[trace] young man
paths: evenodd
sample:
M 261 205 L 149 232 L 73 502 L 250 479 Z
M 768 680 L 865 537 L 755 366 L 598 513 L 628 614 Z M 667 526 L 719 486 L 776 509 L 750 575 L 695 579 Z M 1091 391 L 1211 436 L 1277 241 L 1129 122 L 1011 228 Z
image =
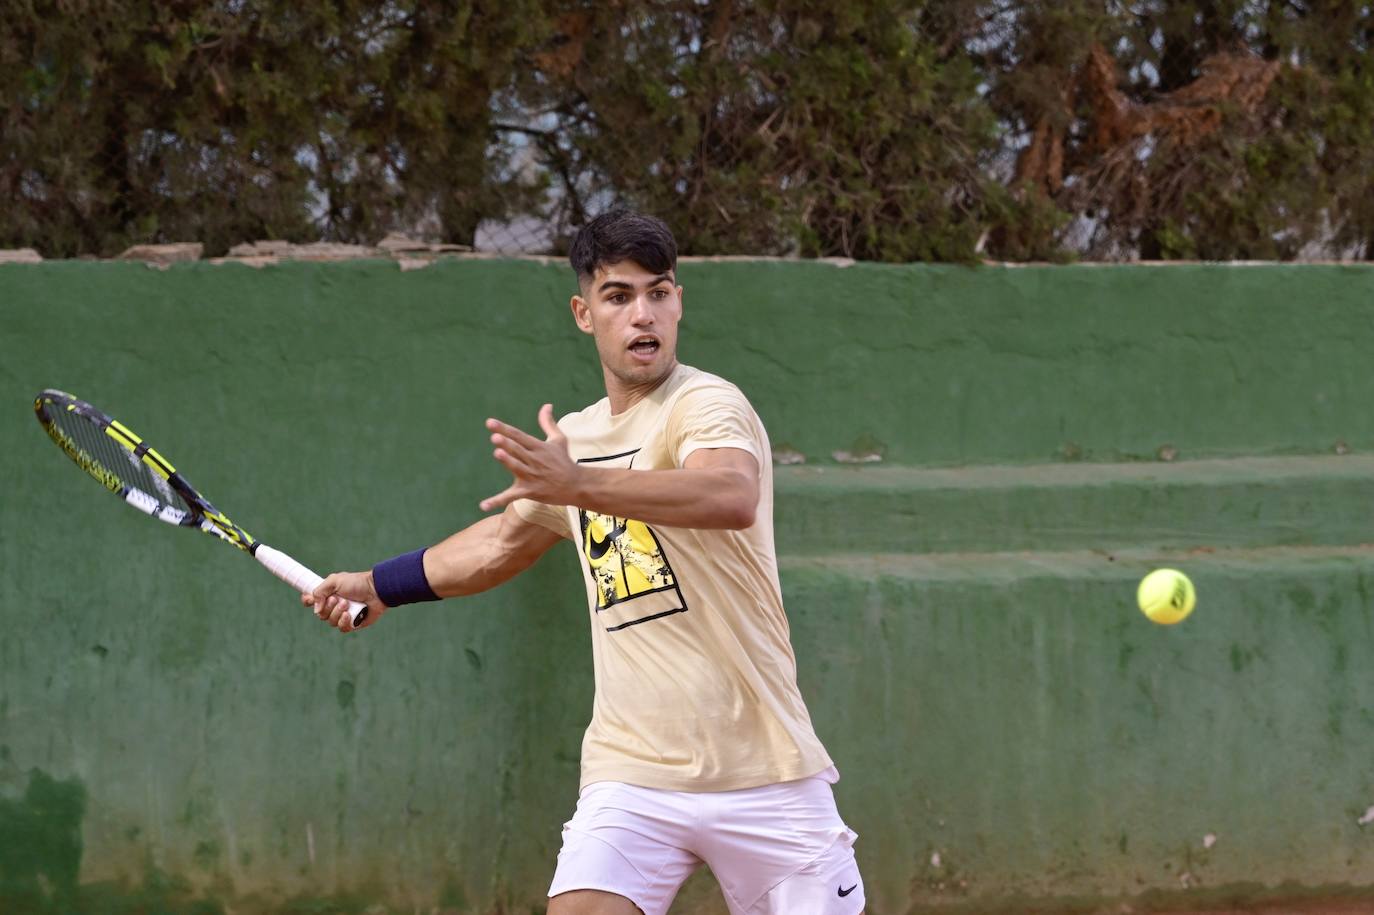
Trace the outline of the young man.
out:
M 576 236 L 570 257 L 580 286 L 570 305 L 578 329 L 594 337 L 608 397 L 556 422 L 547 403 L 538 411 L 543 440 L 495 419 L 486 421 L 495 457 L 515 478 L 509 489 L 480 503 L 484 511 L 503 508 L 435 546 L 380 563 L 369 572 L 335 573 L 302 600 L 333 626 L 350 628 L 342 597 L 367 603 L 370 626 L 391 606 L 485 591 L 515 575 L 564 537 L 577 545 L 586 582 L 592 629 L 596 689 L 592 718 L 583 740 L 580 797 L 567 825 L 550 894 L 549 915 L 665 915 L 681 883 L 704 861 L 712 868 L 733 915 L 857 915 L 865 899 L 852 848 L 855 837 L 837 814 L 831 787 L 839 776 L 812 726 L 798 688 L 777 571 L 773 534 L 771 450 L 762 423 L 738 388 L 717 377 L 677 363 L 676 346 L 684 290 L 675 284 L 676 244 L 665 223 L 621 209 L 595 218 Z

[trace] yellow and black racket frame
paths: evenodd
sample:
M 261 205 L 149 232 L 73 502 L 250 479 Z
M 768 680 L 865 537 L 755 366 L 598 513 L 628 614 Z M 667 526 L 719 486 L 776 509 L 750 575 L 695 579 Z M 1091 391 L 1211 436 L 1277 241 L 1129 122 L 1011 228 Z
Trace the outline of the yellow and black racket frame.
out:
M 68 393 L 55 389 L 44 389 L 33 401 L 36 417 L 49 436 L 68 457 L 111 492 L 145 513 L 177 526 L 195 527 L 229 542 L 252 555 L 258 542 L 211 504 L 161 455 L 139 436 L 117 420 L 90 404 Z M 156 495 L 129 485 L 70 437 L 56 422 L 56 417 L 64 413 L 80 416 L 127 451 L 166 483 L 168 487 L 183 499 L 190 510 L 184 511 Z

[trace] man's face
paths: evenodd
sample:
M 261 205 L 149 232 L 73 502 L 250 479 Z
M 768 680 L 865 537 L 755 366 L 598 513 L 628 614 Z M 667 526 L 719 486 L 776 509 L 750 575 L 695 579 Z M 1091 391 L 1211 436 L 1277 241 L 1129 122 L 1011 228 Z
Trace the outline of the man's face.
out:
M 607 371 L 626 385 L 641 386 L 657 383 L 676 366 L 677 327 L 682 315 L 682 290 L 672 273 L 656 274 L 629 260 L 600 267 L 590 281 L 582 284 L 582 294 L 572 298 L 572 309 L 579 329 L 594 336 L 601 362 Z

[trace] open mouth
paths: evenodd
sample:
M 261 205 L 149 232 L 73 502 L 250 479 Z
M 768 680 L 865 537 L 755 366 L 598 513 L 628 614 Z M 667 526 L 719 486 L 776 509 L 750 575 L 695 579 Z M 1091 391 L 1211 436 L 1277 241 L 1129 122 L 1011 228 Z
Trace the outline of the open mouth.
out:
M 647 357 L 656 354 L 660 347 L 659 342 L 653 338 L 645 337 L 635 339 L 630 345 L 629 348 L 632 353 L 642 357 Z

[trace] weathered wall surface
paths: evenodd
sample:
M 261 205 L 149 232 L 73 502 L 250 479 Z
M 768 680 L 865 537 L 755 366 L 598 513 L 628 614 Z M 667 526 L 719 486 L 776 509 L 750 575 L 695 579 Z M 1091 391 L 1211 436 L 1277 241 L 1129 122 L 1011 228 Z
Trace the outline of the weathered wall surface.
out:
M 1023 268 L 855 267 L 761 262 L 685 264 L 684 360 L 737 380 L 767 422 L 775 444 L 809 460 L 778 471 L 779 546 L 802 683 L 818 728 L 845 775 L 837 793 L 856 830 L 873 914 L 1170 904 L 1360 891 L 1373 885 L 1374 690 L 1359 661 L 1374 633 L 1374 530 L 1366 519 L 1374 442 L 1374 271 L 1335 267 Z M 250 560 L 204 537 L 157 526 L 101 495 L 51 447 L 28 412 L 40 387 L 63 387 L 127 420 L 249 531 L 319 568 L 356 567 L 436 539 L 477 517 L 476 501 L 506 485 L 480 424 L 490 414 L 531 426 L 540 402 L 571 410 L 601 395 L 593 349 L 569 321 L 567 269 L 526 262 L 446 261 L 412 273 L 378 262 L 268 267 L 59 263 L 0 267 L 0 467 L 0 911 L 349 911 L 540 912 L 563 820 L 570 814 L 591 687 L 585 618 L 573 555 L 558 549 L 520 580 L 479 598 L 398 610 L 360 637 L 334 637 Z M 1187 568 L 1203 596 L 1201 609 L 1180 628 L 1151 627 L 1131 606 L 1138 576 L 1164 562 Z M 718 912 L 708 880 L 695 881 L 674 912 Z M 881 454 L 880 464 L 837 466 L 834 451 Z M 1181 460 L 1154 461 L 1164 444 Z

